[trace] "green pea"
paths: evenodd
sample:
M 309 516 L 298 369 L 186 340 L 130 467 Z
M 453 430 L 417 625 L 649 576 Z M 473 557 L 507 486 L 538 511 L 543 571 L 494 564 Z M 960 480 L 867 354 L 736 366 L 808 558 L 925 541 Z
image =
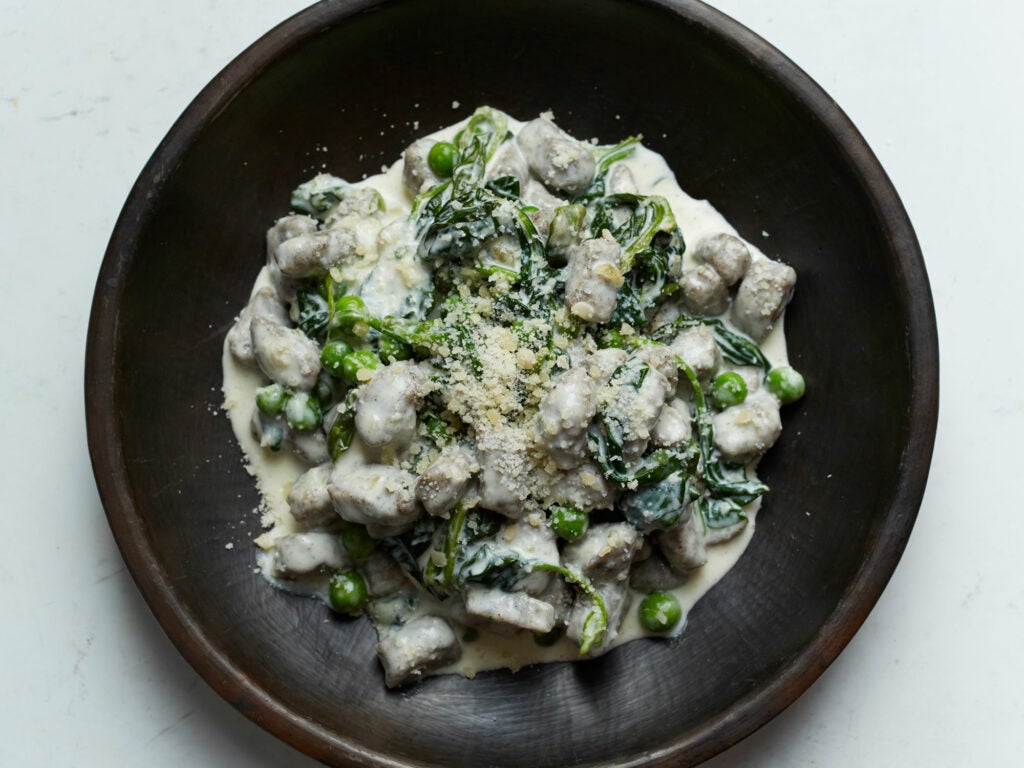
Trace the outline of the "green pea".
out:
M 343 359 L 352 352 L 352 348 L 344 340 L 336 339 L 326 343 L 321 351 L 320 358 L 321 364 L 324 369 L 328 371 L 332 376 L 339 377 L 343 376 Z
M 361 614 L 368 600 L 368 590 L 364 578 L 355 570 L 337 572 L 331 579 L 329 587 L 329 601 L 332 608 L 337 612 L 353 616 Z
M 655 591 L 646 596 L 640 604 L 639 609 L 639 616 L 641 624 L 647 629 L 653 632 L 665 632 L 676 626 L 682 617 L 682 609 L 678 600 L 673 594 L 663 591 Z
M 365 303 L 360 297 L 352 295 L 346 295 L 336 300 L 334 307 L 336 315 L 343 317 L 348 317 L 353 320 L 359 319 L 364 315 L 366 310 Z
M 462 641 L 469 643 L 474 642 L 479 639 L 479 630 L 474 627 L 469 627 L 465 629 L 462 635 Z
M 357 350 L 352 352 L 343 359 L 342 364 L 342 372 L 344 377 L 350 381 L 356 383 L 360 381 L 358 375 L 360 370 L 366 369 L 371 370 L 375 370 L 381 366 L 381 360 L 376 354 L 369 350 Z
M 301 392 L 293 395 L 287 400 L 284 410 L 285 419 L 292 429 L 299 432 L 307 432 L 311 431 L 320 425 L 322 418 L 322 411 L 318 401 L 307 393 Z
M 540 646 L 545 647 L 549 647 L 555 644 L 559 640 L 562 635 L 562 628 L 556 627 L 548 632 L 540 634 L 534 634 L 533 637 L 535 643 Z
M 406 360 L 412 358 L 412 349 L 407 345 L 387 335 L 381 335 L 378 341 L 378 351 L 379 357 L 383 360 Z
M 560 537 L 568 541 L 576 541 L 585 534 L 589 526 L 589 515 L 581 509 L 569 506 L 557 506 L 552 509 L 549 518 L 549 524 L 552 530 Z
M 782 404 L 788 404 L 800 399 L 805 393 L 805 382 L 803 376 L 796 370 L 788 366 L 781 366 L 770 370 L 766 378 L 766 386 L 769 392 L 779 399 Z
M 430 168 L 439 178 L 447 178 L 452 176 L 454 166 L 457 160 L 458 152 L 454 144 L 444 141 L 439 141 L 432 146 L 428 153 L 427 160 Z
M 341 535 L 342 543 L 347 553 L 355 560 L 362 560 L 371 554 L 376 547 L 377 543 L 368 533 L 364 525 L 349 522 L 343 529 Z
M 730 371 L 718 375 L 713 382 L 711 393 L 716 403 L 723 408 L 740 404 L 747 398 L 747 386 L 745 381 L 739 373 Z
M 256 389 L 256 402 L 257 406 L 261 412 L 269 416 L 277 416 L 282 412 L 289 397 L 288 393 L 280 384 L 272 384 Z

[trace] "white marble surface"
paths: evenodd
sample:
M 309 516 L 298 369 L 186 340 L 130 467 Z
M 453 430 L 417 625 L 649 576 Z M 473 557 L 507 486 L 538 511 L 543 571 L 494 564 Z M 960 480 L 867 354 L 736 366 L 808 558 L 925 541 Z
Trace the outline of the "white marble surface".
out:
M 0 571 L 0 765 L 26 767 L 127 765 L 304 768 L 315 763 L 260 730 L 216 696 L 177 654 L 148 611 L 121 562 L 99 505 L 86 448 L 81 385 L 86 326 L 95 275 L 120 206 L 146 159 L 186 104 L 227 62 L 269 27 L 301 8 L 304 0 L 207 0 L 39 3 L 0 1 L 0 216 L 2 239 L 0 369 L 2 388 L 5 546 Z M 1024 582 L 1020 567 L 1024 520 L 1013 481 L 1020 473 L 1011 459 L 1024 426 L 1022 346 L 1009 318 L 1020 313 L 1021 255 L 1013 230 L 1022 217 L 1024 108 L 1019 95 L 1024 64 L 1019 37 L 1024 15 L 1018 3 L 905 0 L 719 0 L 719 7 L 769 39 L 819 81 L 853 118 L 887 169 L 911 214 L 925 253 L 939 319 L 942 357 L 942 407 L 931 480 L 914 534 L 893 580 L 861 632 L 815 686 L 780 717 L 708 766 L 1022 766 Z

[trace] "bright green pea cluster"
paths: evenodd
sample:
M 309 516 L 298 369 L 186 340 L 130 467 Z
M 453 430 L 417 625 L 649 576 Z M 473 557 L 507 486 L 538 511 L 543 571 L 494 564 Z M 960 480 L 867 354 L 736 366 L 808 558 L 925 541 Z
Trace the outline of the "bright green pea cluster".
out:
M 359 382 L 359 371 L 363 369 L 375 370 L 381 366 L 382 362 L 379 356 L 370 350 L 353 350 L 351 346 L 341 339 L 327 342 L 322 349 L 320 358 L 322 367 L 336 378 L 342 378 L 353 383 Z
M 327 342 L 322 348 L 320 357 L 321 365 L 324 369 L 334 377 L 339 378 L 343 376 L 343 371 L 344 359 L 353 352 L 350 345 L 342 340 L 338 339 Z
M 293 393 L 278 384 L 272 384 L 256 390 L 256 403 L 259 410 L 268 417 L 278 417 L 283 415 L 289 427 L 299 432 L 309 432 L 321 425 L 322 419 L 322 411 L 320 403 L 317 398 L 305 392 Z

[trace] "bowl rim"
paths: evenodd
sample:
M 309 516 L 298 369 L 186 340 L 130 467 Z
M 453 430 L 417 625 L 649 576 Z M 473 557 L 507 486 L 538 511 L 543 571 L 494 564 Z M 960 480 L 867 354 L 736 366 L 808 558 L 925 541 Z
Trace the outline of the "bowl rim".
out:
M 932 455 L 938 415 L 938 343 L 934 308 L 922 254 L 907 214 L 889 178 L 853 123 L 827 93 L 805 72 L 765 40 L 725 14 L 697 0 L 620 0 L 675 13 L 776 81 L 808 118 L 816 120 L 832 139 L 866 192 L 896 258 L 897 277 L 908 308 L 905 342 L 912 370 L 928 374 L 912 376 L 907 438 L 889 514 L 875 532 L 868 554 L 830 615 L 802 649 L 767 682 L 700 725 L 680 734 L 673 742 L 627 762 L 599 763 L 614 768 L 696 765 L 735 744 L 777 716 L 811 686 L 849 642 L 879 598 L 902 555 L 922 501 Z M 119 417 L 107 404 L 113 392 L 119 303 L 133 243 L 145 225 L 161 189 L 202 131 L 246 86 L 282 56 L 319 33 L 357 15 L 395 4 L 396 0 L 353 0 L 318 4 L 301 11 L 271 29 L 230 62 L 191 102 L 154 151 L 131 189 L 113 231 L 99 271 L 89 322 L 85 372 L 85 395 L 88 444 L 99 494 L 117 545 L 140 591 L 166 634 L 189 663 L 217 693 L 258 725 L 310 756 L 332 764 L 407 768 L 414 763 L 398 761 L 350 742 L 277 701 L 221 653 L 174 590 L 148 541 L 142 521 L 134 512 L 123 449 L 118 440 Z

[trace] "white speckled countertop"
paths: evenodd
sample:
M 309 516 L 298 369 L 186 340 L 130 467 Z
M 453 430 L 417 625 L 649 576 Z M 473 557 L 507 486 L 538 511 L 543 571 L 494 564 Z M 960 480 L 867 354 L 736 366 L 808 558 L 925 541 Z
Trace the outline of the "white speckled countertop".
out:
M 303 7 L 304 1 L 180 0 L 176 3 L 95 1 L 60 3 L 0 2 L 0 214 L 4 268 L 0 274 L 4 332 L 1 359 L 5 544 L 0 571 L 0 766 L 93 766 L 309 768 L 316 764 L 246 720 L 207 687 L 167 641 L 123 567 L 99 503 L 86 448 L 82 380 L 86 327 L 95 277 L 120 206 L 145 161 L 187 103 L 226 63 L 267 29 Z M 1024 524 L 1012 486 L 1024 420 L 1022 345 L 1015 329 L 1024 270 L 1013 227 L 1019 222 L 1024 191 L 1024 102 L 1017 96 L 1024 67 L 1022 6 L 1005 1 L 901 0 L 719 0 L 717 6 L 764 36 L 813 76 L 852 117 L 886 168 L 911 215 L 926 257 L 939 319 L 942 362 L 942 406 L 930 484 L 907 553 L 875 610 L 841 657 L 793 707 L 743 743 L 706 764 L 711 767 L 826 765 L 832 767 L 1023 765 L 1024 579 L 1020 566 Z

